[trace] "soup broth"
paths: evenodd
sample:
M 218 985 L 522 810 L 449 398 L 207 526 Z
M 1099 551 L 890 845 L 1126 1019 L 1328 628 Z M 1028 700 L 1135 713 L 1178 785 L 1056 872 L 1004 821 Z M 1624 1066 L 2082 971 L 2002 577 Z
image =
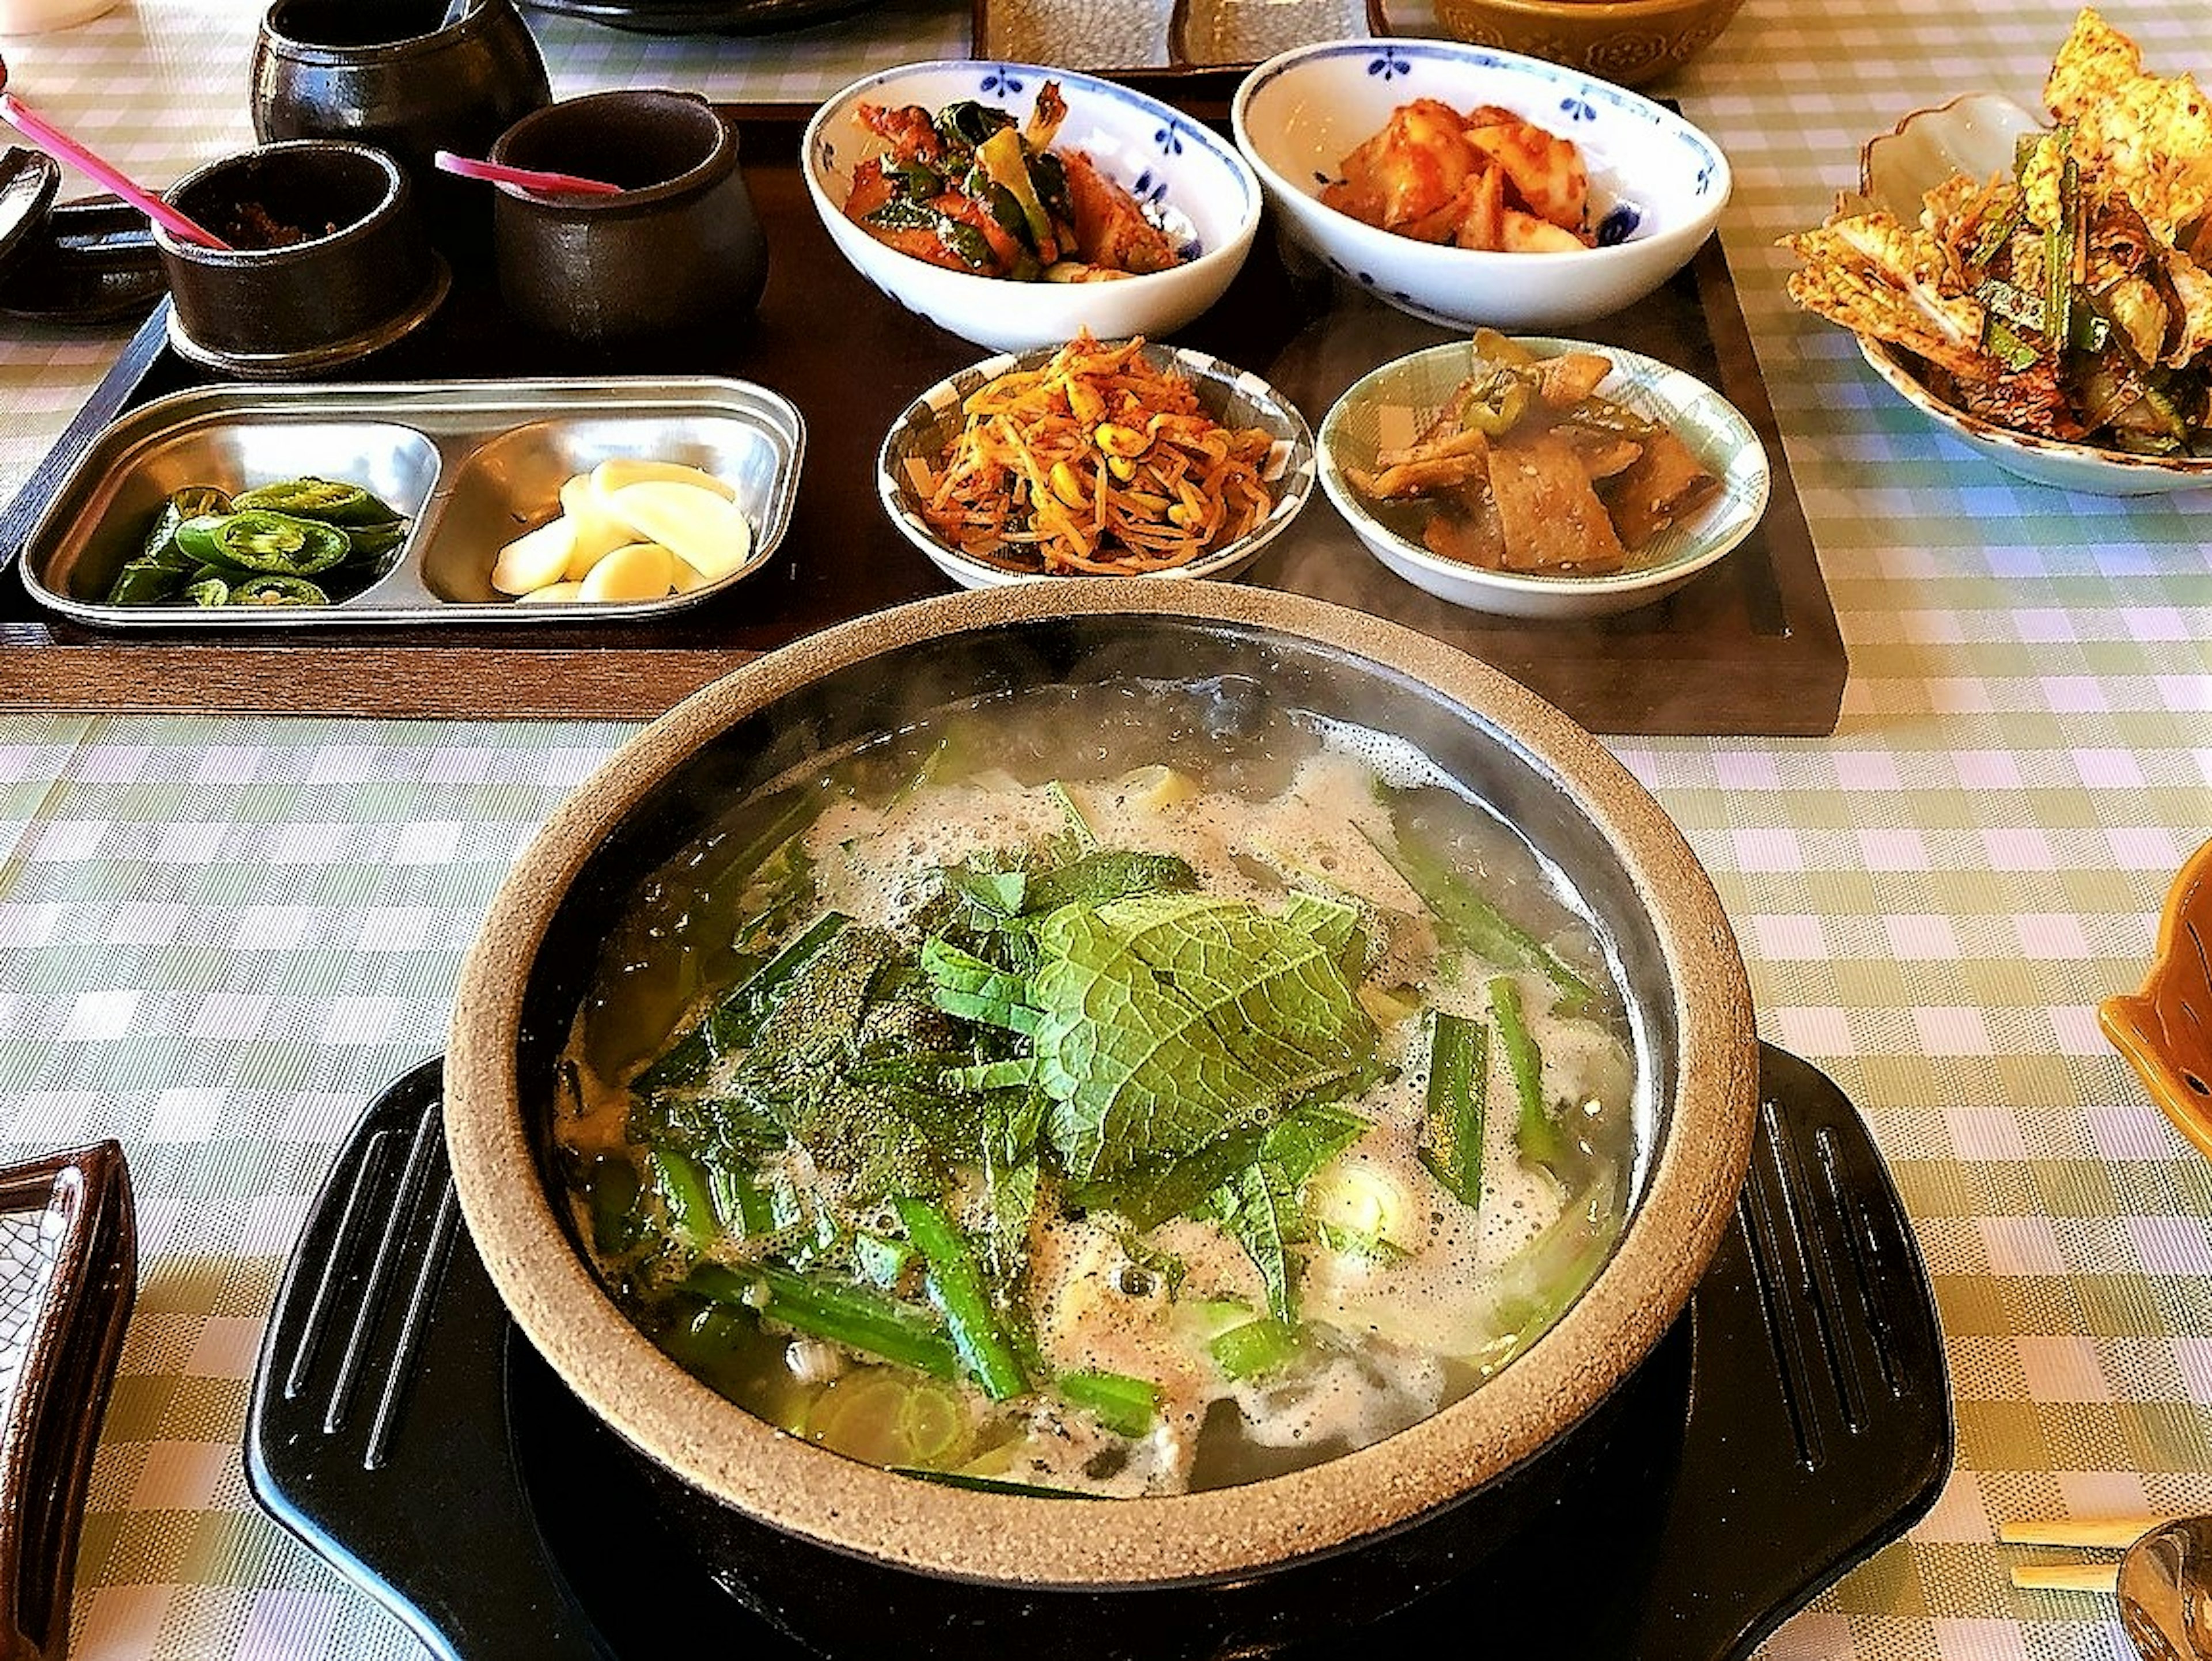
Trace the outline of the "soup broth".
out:
M 889 742 L 757 795 L 647 882 L 607 947 L 568 1043 L 556 1130 L 576 1225 L 599 1275 L 630 1317 L 695 1376 L 770 1422 L 853 1457 L 943 1481 L 1116 1496 L 1158 1495 L 1257 1479 L 1376 1442 L 1463 1396 L 1527 1348 L 1595 1275 L 1620 1235 L 1633 1181 L 1638 1090 L 1628 1023 L 1604 942 L 1556 874 L 1522 838 L 1410 747 L 1382 734 L 1268 711 L 1256 688 L 1231 678 L 1194 688 L 1136 682 L 1036 694 L 934 717 Z

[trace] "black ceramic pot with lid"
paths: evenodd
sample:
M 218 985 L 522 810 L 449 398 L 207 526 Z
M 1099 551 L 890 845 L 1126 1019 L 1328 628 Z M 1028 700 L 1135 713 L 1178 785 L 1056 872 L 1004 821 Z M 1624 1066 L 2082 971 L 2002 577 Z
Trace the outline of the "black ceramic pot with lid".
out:
M 250 61 L 253 129 L 261 142 L 313 137 L 355 141 L 387 149 L 407 168 L 432 238 L 449 255 L 473 261 L 489 253 L 490 204 L 482 187 L 438 173 L 433 158 L 440 149 L 479 156 L 518 118 L 551 102 L 550 78 L 538 45 L 513 0 L 275 0 L 264 16 Z
M 230 243 L 225 249 L 202 247 L 157 225 L 152 233 L 175 303 L 167 328 L 173 349 L 201 366 L 246 379 L 283 379 L 319 373 L 388 347 L 414 330 L 438 307 L 448 288 L 448 268 L 422 233 L 407 173 L 390 154 L 371 146 L 327 140 L 295 140 L 269 145 L 210 164 L 181 180 L 168 194 L 169 202 Z

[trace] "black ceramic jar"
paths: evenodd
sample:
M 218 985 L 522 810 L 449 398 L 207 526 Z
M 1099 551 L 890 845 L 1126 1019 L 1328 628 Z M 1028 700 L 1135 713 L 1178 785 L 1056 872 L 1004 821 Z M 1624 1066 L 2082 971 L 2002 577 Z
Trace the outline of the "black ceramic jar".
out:
M 435 172 L 434 156 L 440 149 L 480 156 L 514 120 L 552 101 L 548 71 L 535 38 L 512 0 L 276 0 L 264 15 L 251 58 L 251 102 L 255 136 L 264 142 L 304 137 L 351 139 L 388 149 L 408 168 L 434 239 L 449 252 L 479 256 L 489 246 L 489 205 L 482 188 Z
M 593 348 L 613 348 L 659 343 L 726 330 L 750 313 L 766 282 L 768 251 L 740 168 L 737 136 L 718 112 L 696 94 L 624 89 L 563 101 L 526 117 L 500 137 L 491 158 L 511 166 L 600 179 L 622 188 L 612 195 L 551 194 L 501 185 L 495 206 L 494 231 L 500 292 L 509 312 L 527 327 Z
M 407 173 L 390 155 L 368 145 L 327 140 L 298 140 L 266 146 L 215 162 L 189 175 L 167 193 L 169 203 L 231 246 L 219 250 L 187 241 L 157 224 L 151 233 L 175 304 L 169 330 L 173 345 L 187 358 L 236 375 L 270 378 L 313 373 L 366 355 L 400 338 L 434 312 L 448 287 L 448 269 L 425 237 Z

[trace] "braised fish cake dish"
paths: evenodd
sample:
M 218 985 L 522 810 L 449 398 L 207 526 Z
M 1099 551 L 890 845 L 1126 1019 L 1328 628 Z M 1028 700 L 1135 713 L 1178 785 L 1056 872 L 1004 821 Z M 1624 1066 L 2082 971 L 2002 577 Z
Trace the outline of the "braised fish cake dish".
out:
M 1422 511 L 1417 538 L 1437 556 L 1500 572 L 1563 576 L 1603 576 L 1631 567 L 1662 532 L 1701 510 L 1722 492 L 1722 483 L 1668 427 L 1597 393 L 1613 366 L 1601 353 L 1576 350 L 1543 360 L 1510 339 L 1486 329 L 1471 342 L 1468 373 L 1408 443 L 1384 441 L 1370 468 L 1345 467 L 1345 477 L 1364 497 Z

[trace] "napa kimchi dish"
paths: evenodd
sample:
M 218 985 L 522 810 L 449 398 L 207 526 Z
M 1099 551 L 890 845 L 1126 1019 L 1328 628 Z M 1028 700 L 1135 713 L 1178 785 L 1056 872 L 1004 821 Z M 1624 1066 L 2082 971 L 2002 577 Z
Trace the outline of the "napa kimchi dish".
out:
M 1424 97 L 1398 106 L 1381 130 L 1344 158 L 1339 177 L 1320 193 L 1323 203 L 1371 226 L 1418 240 L 1493 252 L 1556 252 L 1595 246 L 1587 165 L 1576 146 L 1507 109 L 1486 104 L 1464 113 L 1440 100 Z

